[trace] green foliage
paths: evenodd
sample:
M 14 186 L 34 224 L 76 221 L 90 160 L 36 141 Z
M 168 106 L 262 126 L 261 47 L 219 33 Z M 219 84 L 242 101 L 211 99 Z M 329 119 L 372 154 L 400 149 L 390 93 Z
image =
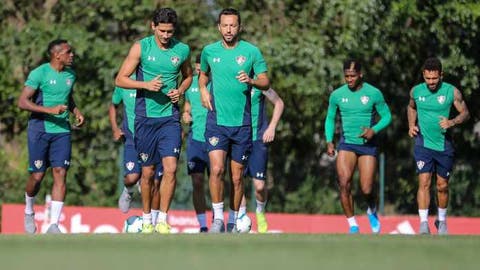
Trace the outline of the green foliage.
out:
M 75 66 L 78 76 L 75 93 L 78 105 L 87 117 L 86 127 L 73 131 L 73 151 L 72 166 L 68 175 L 68 204 L 114 206 L 118 192 L 119 160 L 118 144 L 112 142 L 107 112 L 113 87 L 113 78 L 132 43 L 150 32 L 149 20 L 154 7 L 167 6 L 176 8 L 180 21 L 176 36 L 191 46 L 194 55 L 198 54 L 203 46 L 220 38 L 215 24 L 218 13 L 223 7 L 232 6 L 241 11 L 245 39 L 260 47 L 268 63 L 272 85 L 284 100 L 286 108 L 270 151 L 268 182 L 270 190 L 269 210 L 278 211 L 320 213 L 341 213 L 333 161 L 325 159 L 324 121 L 329 94 L 343 83 L 341 64 L 348 57 L 355 57 L 362 61 L 366 80 L 382 90 L 393 114 L 393 122 L 381 135 L 381 149 L 386 155 L 386 203 L 397 213 L 415 213 L 417 184 L 412 152 L 412 141 L 407 135 L 406 105 L 411 87 L 421 81 L 420 67 L 427 56 L 436 55 L 443 60 L 446 80 L 460 88 L 472 113 L 472 120 L 452 131 L 457 147 L 457 165 L 451 181 L 451 212 L 460 215 L 480 215 L 480 190 L 478 173 L 480 144 L 473 131 L 473 124 L 478 121 L 480 69 L 480 4 L 473 0 L 455 1 L 372 0 L 368 1 L 338 0 L 325 1 L 307 0 L 165 1 L 37 1 L 6 1 L 0 8 L 0 69 L 4 75 L 0 77 L 0 107 L 0 161 L 7 168 L 0 177 L 0 202 L 19 202 L 23 200 L 23 185 L 28 176 L 26 172 L 27 154 L 25 142 L 28 113 L 19 111 L 15 104 L 28 72 L 45 60 L 45 49 L 49 41 L 59 37 L 69 39 L 76 52 Z M 174 206 L 178 208 L 190 207 L 190 183 L 182 160 Z M 46 193 L 52 181 L 47 177 L 41 194 Z M 361 203 L 361 196 L 356 195 L 355 200 Z

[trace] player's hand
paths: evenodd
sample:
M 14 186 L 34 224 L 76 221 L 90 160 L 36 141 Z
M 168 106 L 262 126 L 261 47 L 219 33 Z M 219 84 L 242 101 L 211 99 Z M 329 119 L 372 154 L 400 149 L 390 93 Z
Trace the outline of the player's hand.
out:
M 244 73 L 246 72 L 242 70 L 240 71 L 239 71 L 237 76 L 236 77 L 239 82 L 245 83 L 249 85 L 251 85 L 253 80 L 249 77 L 247 73 Z
M 74 126 L 78 128 L 82 126 L 84 124 L 85 120 L 85 119 L 82 113 L 77 110 L 75 112 L 75 121 Z
M 454 126 L 454 122 L 453 121 L 448 119 L 448 118 L 441 116 L 440 117 L 440 121 L 439 123 L 442 129 L 446 129 L 450 128 Z
M 418 127 L 416 126 L 410 126 L 409 129 L 408 133 L 411 138 L 412 136 L 412 138 L 416 136 L 417 136 L 417 135 L 419 131 Z
M 275 129 L 270 127 L 266 129 L 263 135 L 263 139 L 262 137 L 264 143 L 269 143 L 273 141 L 275 137 Z
M 57 115 L 64 113 L 68 108 L 66 105 L 56 105 L 58 106 L 51 107 L 49 108 L 50 114 Z
M 363 138 L 368 141 L 369 140 L 371 140 L 375 134 L 375 131 L 372 129 L 368 127 L 362 127 L 362 133 L 358 136 L 362 138 Z
M 162 86 L 163 84 L 162 80 L 161 79 L 161 75 L 159 75 L 150 81 L 146 82 L 145 90 L 146 89 L 150 91 L 158 92 Z
M 113 137 L 114 141 L 122 141 L 124 137 L 124 132 L 119 128 L 117 128 L 111 131 L 113 131 Z
M 329 142 L 331 143 L 327 143 L 327 155 L 331 157 L 334 157 L 336 153 L 335 147 L 333 143 Z
M 213 108 L 211 104 L 211 98 L 210 93 L 206 90 L 201 90 L 201 100 L 202 106 L 206 108 L 211 111 L 213 110 Z
M 192 122 L 192 118 L 190 113 L 186 112 L 183 112 L 182 117 L 183 122 L 186 124 L 190 124 Z
M 180 91 L 177 89 L 170 89 L 170 90 L 167 94 L 167 95 L 171 100 L 172 103 L 177 103 L 179 101 L 180 95 Z

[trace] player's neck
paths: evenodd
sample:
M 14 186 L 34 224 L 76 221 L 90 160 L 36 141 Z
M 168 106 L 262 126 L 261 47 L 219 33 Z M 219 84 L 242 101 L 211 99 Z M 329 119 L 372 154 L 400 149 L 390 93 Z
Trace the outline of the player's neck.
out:
M 64 70 L 65 66 L 65 65 L 59 62 L 55 61 L 51 61 L 50 64 L 51 67 L 58 72 L 60 72 Z
M 159 49 L 164 50 L 166 50 L 170 49 L 170 45 L 172 41 L 171 39 L 166 43 L 164 43 L 160 42 L 155 36 L 155 41 Z
M 238 45 L 239 41 L 240 40 L 236 39 L 229 42 L 224 41 L 226 40 L 222 40 L 222 44 L 224 48 L 229 49 L 233 49 Z

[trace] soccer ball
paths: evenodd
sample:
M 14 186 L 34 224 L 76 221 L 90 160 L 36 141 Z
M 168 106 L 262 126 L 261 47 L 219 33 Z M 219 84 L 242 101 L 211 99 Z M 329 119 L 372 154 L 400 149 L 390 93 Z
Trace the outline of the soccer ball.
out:
M 239 233 L 246 233 L 250 232 L 251 226 L 252 226 L 252 222 L 250 218 L 249 218 L 247 214 L 243 214 L 239 216 L 236 221 L 236 228 Z
M 125 220 L 122 232 L 127 233 L 140 233 L 142 230 L 143 221 L 142 217 L 138 216 L 130 216 Z

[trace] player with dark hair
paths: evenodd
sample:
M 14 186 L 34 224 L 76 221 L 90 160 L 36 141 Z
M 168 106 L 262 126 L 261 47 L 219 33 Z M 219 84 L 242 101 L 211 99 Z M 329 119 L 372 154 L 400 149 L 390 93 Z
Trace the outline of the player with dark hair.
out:
M 440 59 L 432 57 L 427 59 L 424 64 L 422 70 L 424 82 L 413 87 L 410 92 L 410 99 L 407 111 L 409 129 L 408 133 L 410 137 L 415 138 L 414 155 L 418 175 L 419 187 L 417 193 L 417 199 L 420 222 L 419 234 L 430 234 L 428 222 L 428 215 L 430 200 L 430 191 L 432 175 L 436 174 L 436 180 L 438 216 L 435 224 L 439 234 L 448 234 L 446 219 L 449 195 L 448 190 L 448 181 L 453 168 L 454 158 L 454 148 L 447 130 L 464 122 L 469 119 L 469 112 L 461 93 L 457 88 L 450 84 L 442 81 L 443 73 Z M 450 111 L 453 106 L 459 114 L 450 120 Z
M 167 222 L 167 215 L 176 185 L 176 176 L 177 164 L 181 146 L 181 130 L 178 103 L 179 98 L 191 84 L 192 78 L 192 70 L 190 62 L 190 48 L 173 37 L 177 23 L 177 16 L 175 10 L 168 8 L 160 8 L 154 12 L 151 25 L 154 34 L 134 43 L 122 65 L 116 80 L 116 85 L 123 88 L 137 90 L 135 110 L 135 147 L 139 154 L 142 163 L 141 190 L 143 209 L 143 233 L 151 233 L 155 230 L 160 233 L 170 233 L 170 227 Z M 161 162 L 164 170 L 160 187 L 160 210 L 155 228 L 152 224 L 151 207 L 151 192 L 155 171 L 155 164 Z M 182 82 L 178 85 L 177 79 L 180 72 L 182 76 Z M 136 79 L 134 80 L 129 77 L 135 72 Z
M 25 212 L 25 233 L 36 233 L 33 205 L 46 171 L 48 167 L 52 167 L 53 181 L 50 224 L 46 233 L 62 233 L 58 226 L 66 194 L 66 179 L 67 171 L 70 165 L 71 153 L 71 138 L 69 118 L 69 112 L 74 113 L 76 120 L 75 126 L 80 127 L 84 122 L 84 117 L 75 104 L 73 97 L 73 89 L 76 79 L 76 75 L 72 68 L 74 54 L 72 48 L 66 40 L 58 39 L 49 43 L 47 50 L 50 61 L 41 65 L 30 72 L 18 101 L 18 108 L 32 112 L 27 126 L 28 128 L 29 169 L 30 175 L 26 185 L 25 199 L 26 203 Z
M 239 38 L 239 34 L 241 30 L 241 19 L 238 11 L 229 7 L 221 11 L 218 18 L 218 30 L 222 36 L 222 40 L 208 45 L 203 49 L 201 56 L 201 69 L 199 79 L 199 86 L 201 93 L 202 105 L 208 109 L 205 137 L 207 141 L 207 149 L 209 153 L 210 165 L 210 171 L 209 184 L 214 215 L 214 219 L 210 229 L 212 233 L 225 232 L 223 211 L 224 207 L 224 190 L 223 177 L 227 155 L 231 158 L 230 167 L 232 186 L 231 207 L 234 212 L 234 221 L 236 220 L 241 200 L 244 192 L 243 171 L 250 154 L 251 144 L 251 88 L 255 87 L 261 90 L 268 90 L 269 82 L 266 63 L 259 49 L 253 45 Z M 206 87 L 211 75 L 210 87 Z M 233 232 L 237 231 L 232 227 Z
M 380 90 L 363 81 L 363 76 L 360 63 L 355 60 L 347 60 L 344 64 L 343 68 L 346 84 L 333 91 L 330 96 L 327 116 L 325 122 L 325 133 L 327 144 L 327 152 L 328 156 L 334 156 L 336 151 L 333 142 L 336 113 L 339 109 L 342 128 L 341 138 L 337 148 L 338 152 L 336 164 L 340 193 L 340 200 L 349 225 L 349 232 L 353 234 L 359 233 L 359 227 L 354 216 L 354 204 L 351 191 L 352 179 L 355 169 L 358 165 L 360 187 L 368 206 L 367 213 L 373 233 L 380 233 L 381 226 L 376 211 L 376 197 L 373 189 L 377 163 L 377 147 L 375 135 L 391 123 L 391 113 Z M 381 117 L 379 121 L 375 122 L 376 113 Z

